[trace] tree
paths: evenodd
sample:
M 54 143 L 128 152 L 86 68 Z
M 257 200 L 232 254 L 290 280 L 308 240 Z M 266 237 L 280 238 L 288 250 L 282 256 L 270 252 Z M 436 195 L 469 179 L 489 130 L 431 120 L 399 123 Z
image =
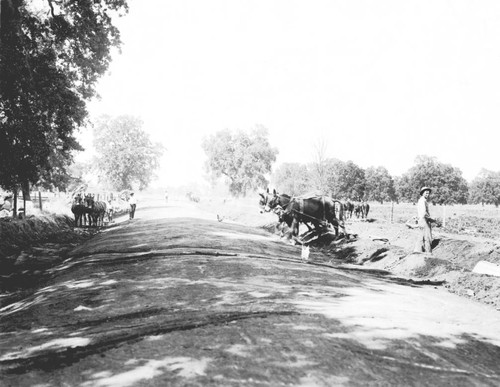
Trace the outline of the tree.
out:
M 142 121 L 134 117 L 125 115 L 114 118 L 107 116 L 100 117 L 94 129 L 94 144 L 97 154 L 95 165 L 99 175 L 99 180 L 115 190 L 132 189 L 134 184 L 138 182 L 140 191 L 147 187 L 154 176 L 154 172 L 159 166 L 159 160 L 164 150 L 163 146 L 158 143 L 152 143 L 147 133 L 142 130 Z
M 270 145 L 268 138 L 268 130 L 262 126 L 258 126 L 248 133 L 241 131 L 237 131 L 223 130 L 216 133 L 203 139 L 202 146 L 208 158 L 206 162 L 206 166 L 207 170 L 214 178 L 225 177 L 232 195 L 237 196 L 241 195 L 245 196 L 248 191 L 252 189 L 267 187 L 268 183 L 265 175 L 271 172 L 272 165 L 276 160 L 278 150 Z
M 365 174 L 364 170 L 351 161 L 344 162 L 336 159 L 330 159 L 327 161 L 328 169 L 328 188 L 332 196 L 336 198 L 344 198 L 356 200 L 360 200 L 364 197 L 365 189 Z
M 324 138 L 320 138 L 314 145 L 314 154 L 313 152 L 314 162 L 310 166 L 310 170 L 312 175 L 312 179 L 311 179 L 314 184 L 314 188 L 318 190 L 323 193 L 326 193 L 328 190 L 328 160 L 326 156 L 327 152 L 327 143 Z
M 296 196 L 304 194 L 310 190 L 311 184 L 310 170 L 305 165 L 297 163 L 282 163 L 272 175 L 272 180 L 278 192 L 287 194 L 292 196 Z
M 60 182 L 72 160 L 73 151 L 83 150 L 74 137 L 74 132 L 85 123 L 88 114 L 85 102 L 95 95 L 95 84 L 107 69 L 111 59 L 110 54 L 112 47 L 120 47 L 120 33 L 113 25 L 111 15 L 122 14 L 128 11 L 126 0 L 79 1 L 61 1 L 49 0 L 36 2 L 21 0 L 0 0 L 0 166 L 0 186 L 9 189 L 15 189 L 21 185 L 26 186 L 39 180 L 48 185 Z
M 432 203 L 445 204 L 466 203 L 468 195 L 468 186 L 466 181 L 462 176 L 461 170 L 450 165 L 439 162 L 436 158 L 423 155 L 416 157 L 416 164 L 407 173 L 403 181 L 409 183 L 405 191 L 407 196 L 403 199 L 414 202 L 418 201 L 419 191 L 422 186 L 429 186 L 433 192 L 431 197 Z
M 366 185 L 365 198 L 367 200 L 377 201 L 381 203 L 385 201 L 392 201 L 396 199 L 394 181 L 385 167 L 380 166 L 376 168 L 372 167 L 366 169 L 365 174 Z
M 402 176 L 398 176 L 394 178 L 395 189 L 396 193 L 397 201 L 405 201 L 409 202 L 416 203 L 415 198 L 415 191 L 411 183 L 409 174 L 403 174 Z
M 490 171 L 486 169 L 482 169 L 478 176 L 472 181 L 470 189 L 470 201 L 473 203 L 490 204 L 494 204 L 497 208 L 500 203 L 500 172 L 496 172 Z

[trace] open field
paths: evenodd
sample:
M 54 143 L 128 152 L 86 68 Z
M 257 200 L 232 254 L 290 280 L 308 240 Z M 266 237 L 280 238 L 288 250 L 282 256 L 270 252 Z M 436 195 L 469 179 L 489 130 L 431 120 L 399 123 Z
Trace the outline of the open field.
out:
M 469 235 L 494 239 L 500 238 L 500 209 L 492 205 L 459 205 L 449 206 L 431 205 L 430 210 L 432 217 L 437 218 L 443 221 L 442 231 L 464 235 Z M 203 208 L 208 208 L 212 211 L 217 211 L 228 219 L 251 225 L 264 225 L 267 221 L 276 219 L 259 213 L 258 196 L 237 199 L 231 198 L 214 198 L 204 197 L 199 205 Z M 402 203 L 398 204 L 370 202 L 370 209 L 369 218 L 390 223 L 403 224 L 416 215 L 416 205 L 409 203 Z
M 442 220 L 443 224 L 443 230 L 452 233 L 487 237 L 490 238 L 500 238 L 500 209 L 492 205 L 457 205 L 449 206 L 431 205 L 430 210 L 432 217 Z M 391 217 L 394 223 L 404 223 L 416 215 L 416 205 L 407 203 L 395 204 L 387 203 L 383 204 L 375 203 L 370 203 L 371 207 L 370 217 L 380 220 L 391 221 Z

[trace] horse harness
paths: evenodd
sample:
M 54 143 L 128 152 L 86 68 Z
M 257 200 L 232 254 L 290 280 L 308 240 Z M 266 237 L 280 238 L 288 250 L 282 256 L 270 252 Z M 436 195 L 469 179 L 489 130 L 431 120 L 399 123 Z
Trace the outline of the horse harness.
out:
M 309 218 L 324 224 L 324 225 L 328 225 L 328 223 L 326 219 L 326 215 L 325 196 L 321 196 L 322 210 L 322 219 L 319 219 L 310 215 L 304 213 L 304 198 L 295 198 L 291 199 L 297 201 L 299 205 L 299 209 L 298 211 L 292 208 L 291 207 L 291 212 L 294 212 L 301 215 L 301 216 Z

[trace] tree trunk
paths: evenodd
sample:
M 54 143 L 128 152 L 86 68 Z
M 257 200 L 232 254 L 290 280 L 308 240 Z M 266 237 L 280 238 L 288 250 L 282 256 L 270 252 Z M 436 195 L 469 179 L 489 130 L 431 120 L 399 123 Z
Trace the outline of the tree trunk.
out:
M 17 199 L 18 193 L 17 189 L 14 189 L 13 192 L 13 215 L 12 213 L 13 218 L 16 218 L 17 216 Z

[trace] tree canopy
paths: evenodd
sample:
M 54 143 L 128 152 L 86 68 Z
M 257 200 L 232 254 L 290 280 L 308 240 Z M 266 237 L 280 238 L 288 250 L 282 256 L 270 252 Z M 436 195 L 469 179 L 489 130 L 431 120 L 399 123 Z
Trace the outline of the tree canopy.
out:
M 378 167 L 370 167 L 365 170 L 365 178 L 366 184 L 365 199 L 370 200 L 377 201 L 381 203 L 385 201 L 391 201 L 396 200 L 396 193 L 393 179 L 385 167 L 380 166 Z
M 298 163 L 283 163 L 272 173 L 272 180 L 278 192 L 287 194 L 293 196 L 301 195 L 311 191 L 312 179 L 310 176 L 310 172 L 306 165 Z
M 429 186 L 433 191 L 431 199 L 434 203 L 441 204 L 454 204 L 459 203 L 463 204 L 467 202 L 468 192 L 468 187 L 467 182 L 462 176 L 462 171 L 448 164 L 441 163 L 434 157 L 425 156 L 421 155 L 416 158 L 414 166 L 398 180 L 398 184 L 403 185 L 398 188 L 398 192 L 403 195 L 400 199 L 416 202 L 418 199 L 420 187 Z
M 250 190 L 260 188 L 267 187 L 268 181 L 266 177 L 271 171 L 272 165 L 276 160 L 278 150 L 270 145 L 268 138 L 268 130 L 262 126 L 258 126 L 249 132 L 224 130 L 216 133 L 203 139 L 202 146 L 207 156 L 206 166 L 208 171 L 214 178 L 225 177 L 232 195 L 236 196 L 245 195 Z
M 484 169 L 482 169 L 478 176 L 472 181 L 470 188 L 470 200 L 472 203 L 489 204 L 493 204 L 498 207 L 500 204 L 500 172 L 495 172 Z
M 327 162 L 327 171 L 328 169 L 327 180 L 328 188 L 332 196 L 340 199 L 342 198 L 356 200 L 360 200 L 364 197 L 365 189 L 365 173 L 363 169 L 350 160 L 346 162 L 336 159 L 329 159 Z
M 164 150 L 162 145 L 151 141 L 148 134 L 142 128 L 142 121 L 135 117 L 125 115 L 114 118 L 103 116 L 99 118 L 94 129 L 94 146 L 97 153 L 95 165 L 100 180 L 104 185 L 116 190 L 132 189 L 134 184 L 138 184 L 140 190 L 146 188 L 154 177 L 154 172 L 159 166 L 159 160 Z
M 48 1 L 0 0 L 0 166 L 0 186 L 10 189 L 30 183 L 35 183 L 42 179 L 46 184 L 57 183 L 72 161 L 73 151 L 82 149 L 74 137 L 75 131 L 84 124 L 87 117 L 86 101 L 94 96 L 96 81 L 107 71 L 111 58 L 111 48 L 120 46 L 120 33 L 113 23 L 112 16 L 116 14 L 123 15 L 128 11 L 127 0 L 77 1 Z

